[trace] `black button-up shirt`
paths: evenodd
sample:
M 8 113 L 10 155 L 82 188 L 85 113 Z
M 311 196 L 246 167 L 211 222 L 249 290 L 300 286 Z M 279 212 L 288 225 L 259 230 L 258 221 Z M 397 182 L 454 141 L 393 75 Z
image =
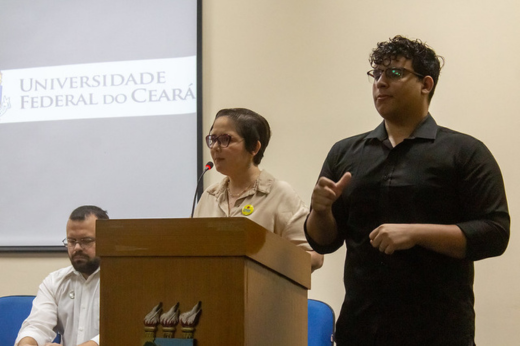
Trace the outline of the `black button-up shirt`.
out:
M 338 345 L 360 346 L 369 345 L 417 345 L 462 346 L 473 345 L 474 329 L 473 261 L 502 254 L 508 245 L 510 222 L 503 180 L 497 163 L 483 143 L 470 136 L 437 125 L 429 114 L 409 138 L 394 147 L 390 143 L 383 123 L 373 131 L 345 139 L 335 144 L 327 156 L 320 175 L 337 182 L 347 172 L 352 172 L 352 179 L 340 198 L 333 204 L 333 213 L 338 225 L 339 236 L 332 245 L 320 246 L 307 235 L 310 244 L 319 253 L 335 252 L 345 241 L 347 248 L 344 276 L 346 295 L 337 324 L 336 335 Z M 385 223 L 457 224 L 467 238 L 466 259 L 455 259 L 418 246 L 387 255 L 372 247 L 368 235 L 377 227 Z

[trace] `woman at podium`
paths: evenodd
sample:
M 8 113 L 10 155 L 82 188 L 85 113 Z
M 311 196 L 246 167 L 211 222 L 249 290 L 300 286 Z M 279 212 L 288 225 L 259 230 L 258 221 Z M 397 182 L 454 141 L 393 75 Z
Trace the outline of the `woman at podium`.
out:
M 323 263 L 323 256 L 313 251 L 307 242 L 304 234 L 303 227 L 308 211 L 301 199 L 287 182 L 278 180 L 259 166 L 271 136 L 270 126 L 265 118 L 249 109 L 238 108 L 220 110 L 216 115 L 214 122 L 206 139 L 216 170 L 226 176 L 221 182 L 212 185 L 206 189 L 202 195 L 194 213 L 194 217 L 247 217 L 272 232 L 290 241 L 310 253 L 312 270 L 320 268 Z

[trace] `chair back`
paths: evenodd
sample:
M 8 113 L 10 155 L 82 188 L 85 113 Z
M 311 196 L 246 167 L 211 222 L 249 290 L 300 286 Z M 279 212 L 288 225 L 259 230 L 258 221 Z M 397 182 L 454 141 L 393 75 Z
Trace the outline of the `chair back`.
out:
M 308 346 L 331 346 L 334 342 L 334 331 L 335 317 L 333 309 L 327 304 L 321 301 L 310 299 L 308 301 Z
M 0 345 L 13 346 L 22 323 L 28 316 L 31 310 L 33 301 L 36 296 L 26 295 L 19 295 L 15 296 L 8 296 L 0 297 Z
M 5 346 L 13 346 L 17 336 L 23 322 L 29 315 L 32 308 L 32 303 L 35 297 L 32 295 L 15 295 L 9 296 L 0 297 L 0 345 Z M 54 342 L 60 343 L 60 338 L 59 334 Z

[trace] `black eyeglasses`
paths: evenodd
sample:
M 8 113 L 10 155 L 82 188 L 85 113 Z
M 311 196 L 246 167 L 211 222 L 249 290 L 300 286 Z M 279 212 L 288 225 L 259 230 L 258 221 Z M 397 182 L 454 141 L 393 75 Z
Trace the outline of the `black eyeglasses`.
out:
M 89 248 L 94 244 L 95 240 L 94 238 L 83 238 L 78 240 L 70 238 L 66 238 L 62 241 L 64 246 L 71 249 L 75 248 L 78 243 L 80 247 L 84 249 Z
M 210 135 L 206 136 L 206 143 L 209 148 L 211 148 L 218 142 L 221 147 L 228 147 L 230 142 L 231 142 L 232 137 L 230 135 L 226 134 L 222 134 L 218 136 L 216 135 Z
M 381 69 L 374 69 L 367 72 L 367 75 L 372 78 L 377 82 L 381 77 L 384 73 L 386 78 L 389 80 L 399 80 L 404 77 L 406 72 L 411 73 L 419 77 L 424 78 L 425 76 L 405 68 L 399 67 L 388 67 L 383 70 Z

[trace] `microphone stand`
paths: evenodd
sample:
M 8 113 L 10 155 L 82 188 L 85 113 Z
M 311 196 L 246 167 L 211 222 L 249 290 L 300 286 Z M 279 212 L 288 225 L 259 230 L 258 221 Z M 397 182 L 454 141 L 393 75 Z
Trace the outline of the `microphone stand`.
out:
M 205 166 L 205 168 L 203 172 L 198 179 L 195 191 L 195 194 L 193 199 L 193 203 L 192 207 L 191 214 L 190 218 L 193 218 L 193 216 L 195 205 L 197 195 L 197 191 L 199 187 L 200 182 L 205 173 L 210 170 L 213 166 L 213 162 L 209 161 Z

